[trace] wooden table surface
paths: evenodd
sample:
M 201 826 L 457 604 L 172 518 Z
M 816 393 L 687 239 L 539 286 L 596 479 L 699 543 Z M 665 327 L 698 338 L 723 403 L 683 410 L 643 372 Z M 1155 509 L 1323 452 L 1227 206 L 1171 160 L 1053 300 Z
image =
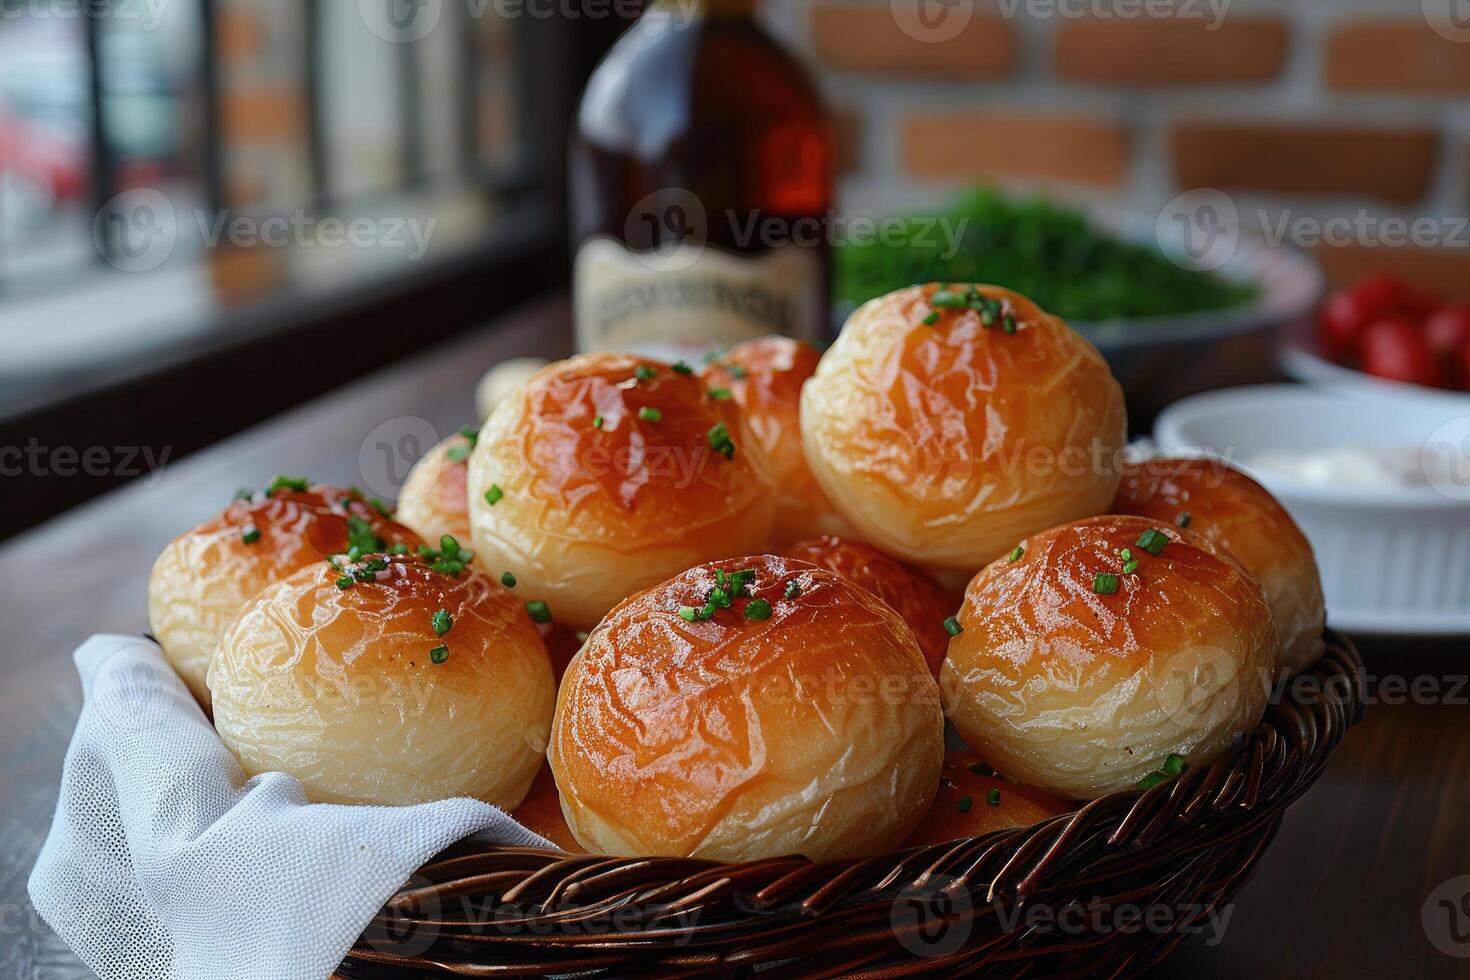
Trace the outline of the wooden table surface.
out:
M 153 559 L 170 537 L 222 509 L 238 486 L 262 486 L 275 472 L 306 474 L 325 482 L 362 485 L 383 495 L 382 483 L 400 478 L 424 438 L 450 432 L 473 418 L 473 385 L 487 367 L 507 357 L 531 353 L 555 356 L 570 347 L 566 302 L 554 299 L 518 312 L 500 324 L 428 355 L 398 364 L 166 468 L 158 478 L 136 482 L 0 546 L 3 679 L 0 689 L 0 978 L 67 980 L 91 975 L 32 911 L 24 886 L 53 810 L 62 760 L 81 698 L 69 654 L 94 632 L 138 632 L 146 629 L 146 578 Z M 1420 698 L 1397 703 L 1388 688 L 1339 750 L 1319 784 L 1292 808 L 1254 878 L 1233 904 L 1219 942 L 1193 937 L 1155 975 L 1217 977 L 1470 977 L 1470 958 L 1454 958 L 1436 948 L 1470 936 L 1470 688 L 1462 680 L 1470 665 L 1470 644 L 1462 640 L 1427 645 L 1403 640 L 1365 646 L 1370 674 L 1420 679 Z M 249 397 L 243 389 L 220 397 Z

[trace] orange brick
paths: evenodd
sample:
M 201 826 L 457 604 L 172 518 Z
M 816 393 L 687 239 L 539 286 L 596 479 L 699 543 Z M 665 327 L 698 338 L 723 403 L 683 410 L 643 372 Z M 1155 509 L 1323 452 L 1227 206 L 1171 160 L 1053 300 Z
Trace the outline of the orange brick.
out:
M 1107 85 L 1244 83 L 1269 80 L 1279 75 L 1286 61 L 1290 27 L 1283 18 L 1231 16 L 1215 24 L 1203 18 L 1173 18 L 1151 17 L 1138 19 L 1094 18 L 1063 20 L 1055 31 L 1055 71 L 1059 76 Z
M 1273 193 L 1330 196 L 1364 195 L 1391 202 L 1411 202 L 1424 196 L 1433 175 L 1438 139 L 1436 132 L 1424 127 L 1380 128 L 1313 126 L 1287 122 L 1182 121 L 1171 124 L 1168 138 L 1176 183 L 1182 187 L 1207 187 Z
M 1393 275 L 1416 287 L 1455 301 L 1470 301 L 1470 251 L 1462 246 L 1429 247 L 1343 246 L 1324 246 L 1313 249 L 1312 254 L 1322 266 L 1330 284 L 1334 286 L 1347 285 L 1373 274 L 1384 273 Z
M 293 138 L 300 136 L 304 128 L 304 98 L 300 91 L 290 88 L 236 89 L 226 93 L 221 100 L 222 131 L 226 139 L 236 140 Z
M 1125 177 L 1129 160 L 1129 139 L 1125 128 L 1118 122 L 1074 115 L 1027 111 L 981 111 L 973 112 L 912 112 L 903 121 L 903 155 L 905 167 L 916 176 L 935 178 L 1024 177 L 1116 188 Z
M 215 38 L 218 56 L 222 59 L 232 61 L 244 61 L 257 57 L 262 49 L 263 30 L 257 10 L 233 5 L 224 5 L 217 8 L 215 27 Z
M 1457 93 L 1470 91 L 1470 45 L 1450 40 L 1434 32 L 1423 18 L 1368 18 L 1349 21 L 1336 27 L 1327 39 L 1324 55 L 1324 75 L 1328 87 L 1341 91 L 1373 91 L 1427 93 Z
M 1013 24 L 997 16 L 975 13 L 955 37 L 942 40 L 922 40 L 905 32 L 889 5 L 867 6 L 822 2 L 811 9 L 811 41 L 820 59 L 832 68 L 882 74 L 901 74 L 918 76 L 983 78 L 1009 75 L 1015 68 L 1017 42 Z

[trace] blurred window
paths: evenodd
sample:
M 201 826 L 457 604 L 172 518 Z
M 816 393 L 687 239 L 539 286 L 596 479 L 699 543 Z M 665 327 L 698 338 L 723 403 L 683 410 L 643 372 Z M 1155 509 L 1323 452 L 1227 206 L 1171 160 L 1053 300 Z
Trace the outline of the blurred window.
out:
M 545 168 L 530 147 L 547 145 L 519 118 L 526 63 L 516 56 L 518 23 L 500 17 L 494 3 L 448 0 L 0 0 L 0 345 L 0 415 L 8 395 L 156 347 L 222 330 L 220 313 L 274 293 L 336 290 L 481 243 L 496 220 Z

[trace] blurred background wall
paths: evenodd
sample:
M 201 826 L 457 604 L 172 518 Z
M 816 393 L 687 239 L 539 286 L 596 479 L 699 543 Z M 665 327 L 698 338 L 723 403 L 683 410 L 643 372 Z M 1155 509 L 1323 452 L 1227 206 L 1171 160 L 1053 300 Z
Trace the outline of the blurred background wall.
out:
M 1430 0 L 1220 0 L 1163 4 L 1079 0 L 961 0 L 928 6 L 837 0 L 780 0 L 767 11 L 770 24 L 815 65 L 842 125 L 843 206 L 879 212 L 937 198 L 980 179 L 1031 183 L 1154 212 L 1180 192 L 1202 187 L 1223 189 L 1248 211 L 1265 210 L 1265 221 L 1395 216 L 1443 219 L 1467 214 L 1470 191 L 1470 9 L 1463 23 L 1452 19 L 1457 8 Z M 1425 248 L 1358 241 L 1312 248 L 1331 280 L 1346 283 L 1369 271 L 1389 271 L 1450 296 L 1470 297 L 1469 233 Z
M 0 446 L 69 451 L 133 445 L 146 432 L 154 459 L 173 459 L 567 284 L 565 137 L 582 84 L 602 54 L 642 9 L 642 0 L 0 0 Z M 1032 187 L 1150 220 L 1179 195 L 1204 187 L 1225 191 L 1245 230 L 1272 233 L 1314 253 L 1334 283 L 1385 270 L 1450 297 L 1470 298 L 1470 22 L 1455 0 L 765 0 L 760 17 L 819 78 L 840 130 L 840 212 L 875 216 L 934 205 L 981 181 Z M 126 467 L 30 469 L 6 483 L 0 537 L 141 474 Z M 1429 222 L 1429 234 L 1407 243 L 1382 241 L 1388 220 Z M 341 242 L 347 226 L 366 227 L 366 242 Z M 1346 235 L 1317 237 L 1332 221 L 1351 225 Z

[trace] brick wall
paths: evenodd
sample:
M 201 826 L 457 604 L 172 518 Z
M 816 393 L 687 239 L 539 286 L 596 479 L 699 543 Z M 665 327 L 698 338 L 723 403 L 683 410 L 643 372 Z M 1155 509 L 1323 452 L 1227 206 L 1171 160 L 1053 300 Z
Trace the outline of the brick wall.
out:
M 910 0 L 770 0 L 764 16 L 812 64 L 839 117 L 842 152 L 841 204 L 850 212 L 879 213 L 929 204 L 979 180 L 1035 185 L 1154 213 L 1179 193 L 1204 186 L 1226 191 L 1242 212 L 1242 228 L 1286 219 L 1309 232 L 1336 218 L 1338 230 L 1326 244 L 1303 239 L 1335 280 L 1382 268 L 1455 295 L 1470 297 L 1470 233 L 1457 228 L 1470 202 L 1470 23 L 1461 29 L 1424 13 L 1437 0 L 1121 0 L 954 0 L 922 10 Z M 1395 231 L 1417 218 L 1423 231 L 1406 242 Z

